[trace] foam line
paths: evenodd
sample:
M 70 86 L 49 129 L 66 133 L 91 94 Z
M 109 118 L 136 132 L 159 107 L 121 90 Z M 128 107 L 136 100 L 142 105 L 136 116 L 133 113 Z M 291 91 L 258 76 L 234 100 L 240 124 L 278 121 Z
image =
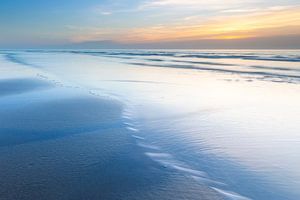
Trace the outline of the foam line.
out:
M 124 119 L 131 120 L 133 118 L 130 116 L 124 116 L 123 114 L 122 118 Z
M 135 132 L 139 132 L 139 130 L 135 128 L 131 127 L 125 127 L 129 130 Z
M 158 153 L 150 152 L 146 152 L 145 154 L 150 157 L 154 159 L 157 158 L 171 158 L 173 157 L 169 154 L 165 153 Z M 159 161 L 161 160 L 157 160 L 155 161 Z
M 192 169 L 190 168 L 184 167 L 177 165 L 172 165 L 172 168 L 176 169 L 176 170 L 184 172 L 190 174 L 195 175 L 202 176 L 206 177 L 207 175 L 206 173 L 201 171 Z
M 233 192 L 220 189 L 213 187 L 211 187 L 212 189 L 221 194 L 227 198 L 233 200 L 251 200 L 250 198 L 242 196 L 238 194 Z
M 246 75 L 266 76 L 284 78 L 291 78 L 300 79 L 300 76 L 298 75 L 292 75 L 273 73 L 269 72 L 249 71 L 233 70 L 229 69 L 217 68 L 210 68 L 197 66 L 191 65 L 181 65 L 171 64 L 173 65 L 165 64 L 162 65 L 162 64 L 134 63 L 126 63 L 128 64 L 141 66 L 156 67 L 169 68 L 182 69 L 186 69 L 208 71 L 226 73 L 230 73 Z
M 145 138 L 135 135 L 132 135 L 133 138 L 141 140 L 145 140 Z
M 130 126 L 135 126 L 133 124 L 128 122 L 124 122 L 125 125 Z
M 133 118 L 132 115 L 123 115 L 121 116 L 125 119 L 132 119 Z

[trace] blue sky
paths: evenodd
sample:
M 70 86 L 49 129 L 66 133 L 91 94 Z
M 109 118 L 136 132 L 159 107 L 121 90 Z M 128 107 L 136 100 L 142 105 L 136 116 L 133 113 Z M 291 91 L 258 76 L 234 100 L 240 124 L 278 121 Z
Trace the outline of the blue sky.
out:
M 204 0 L 98 0 L 0 0 L 0 47 L 20 44 L 29 45 L 53 45 L 99 41 L 109 41 L 126 44 L 147 43 L 158 43 L 175 41 L 210 40 L 231 40 L 263 37 L 296 36 L 300 36 L 300 0 L 245 0 L 241 1 L 235 0 Z

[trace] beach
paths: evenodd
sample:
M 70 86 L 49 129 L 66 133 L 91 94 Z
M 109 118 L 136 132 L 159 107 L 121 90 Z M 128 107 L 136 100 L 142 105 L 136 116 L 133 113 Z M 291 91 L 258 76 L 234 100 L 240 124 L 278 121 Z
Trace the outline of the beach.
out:
M 299 199 L 300 173 L 298 167 L 300 163 L 300 131 L 299 119 L 300 113 L 300 51 L 229 50 L 207 51 L 183 50 L 1 50 L 0 58 L 0 199 L 181 199 L 278 199 L 293 200 Z

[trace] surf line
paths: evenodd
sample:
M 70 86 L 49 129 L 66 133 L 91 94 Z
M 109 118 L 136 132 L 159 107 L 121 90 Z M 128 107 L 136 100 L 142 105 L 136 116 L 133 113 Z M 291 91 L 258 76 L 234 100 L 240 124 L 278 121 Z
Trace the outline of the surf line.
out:
M 208 174 L 203 171 L 198 170 L 194 169 L 182 162 L 176 160 L 171 154 L 159 152 L 145 152 L 145 154 L 153 160 L 161 165 L 165 168 L 167 168 L 175 170 L 183 174 L 184 175 L 193 179 L 200 184 L 205 184 L 210 188 L 216 192 L 223 196 L 227 199 L 238 200 L 252 200 L 249 198 L 241 195 L 235 192 L 228 190 L 220 189 L 222 188 L 227 185 L 226 184 L 218 181 L 216 181 L 210 178 Z

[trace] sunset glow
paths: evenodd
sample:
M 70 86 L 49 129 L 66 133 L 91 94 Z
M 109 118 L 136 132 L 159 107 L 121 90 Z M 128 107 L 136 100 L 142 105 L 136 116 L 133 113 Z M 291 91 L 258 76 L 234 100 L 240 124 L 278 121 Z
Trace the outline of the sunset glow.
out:
M 106 0 L 100 1 L 93 0 L 85 1 L 76 0 L 71 3 L 67 1 L 50 1 L 52 2 L 30 0 L 31 4 L 18 0 L 19 4 L 8 1 L 1 6 L 0 11 L 1 22 L 0 45 L 23 44 L 48 46 L 55 45 L 76 44 L 86 42 L 98 42 L 107 41 L 120 44 L 154 44 L 174 41 L 181 42 L 197 40 L 230 40 L 254 38 L 291 37 L 300 37 L 300 7 L 299 2 L 294 0 L 282 1 L 257 0 L 249 1 L 226 0 L 221 2 L 214 0 L 208 2 L 197 0 L 151 0 L 117 1 L 111 2 Z

